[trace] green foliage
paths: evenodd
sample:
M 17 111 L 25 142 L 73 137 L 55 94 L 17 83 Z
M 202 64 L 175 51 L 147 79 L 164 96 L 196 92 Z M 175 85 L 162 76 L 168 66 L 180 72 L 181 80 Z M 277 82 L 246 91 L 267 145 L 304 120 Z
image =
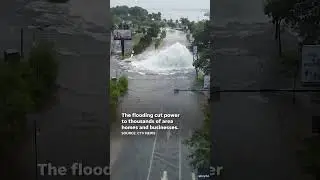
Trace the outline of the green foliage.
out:
M 29 61 L 28 61 L 32 72 L 32 76 L 30 78 L 30 85 L 32 89 L 32 96 L 35 102 L 37 109 L 41 108 L 47 101 L 43 101 L 52 94 L 55 86 L 58 70 L 58 62 L 56 61 L 55 52 L 52 44 L 50 44 L 47 42 L 41 42 L 31 50 Z
M 187 34 L 186 37 L 189 42 L 190 40 L 190 34 Z
M 158 48 L 160 45 L 161 40 L 162 39 L 158 38 L 155 40 L 155 49 L 159 49 Z
M 280 21 L 285 21 L 287 25 L 291 28 L 296 30 L 299 34 L 299 35 L 303 40 L 305 44 L 313 44 L 319 42 L 320 30 L 319 32 L 320 26 L 320 18 L 319 14 L 320 8 L 320 2 L 316 0 L 280 0 L 282 1 L 276 0 L 267 0 L 264 7 L 265 14 L 272 18 L 272 22 L 276 25 L 276 31 L 279 32 L 280 26 Z
M 174 28 L 173 29 L 177 27 L 175 23 L 175 21 L 174 23 L 172 19 L 168 20 L 167 19 L 167 24 L 170 28 Z
M 123 21 L 133 21 L 131 22 L 135 25 L 141 26 L 139 25 L 149 26 L 150 24 L 151 23 L 156 22 L 160 22 L 161 20 L 161 14 L 160 12 L 156 13 L 151 13 L 149 14 L 147 10 L 137 6 L 134 7 L 122 6 L 111 7 L 111 13 L 113 21 L 113 26 L 118 25 Z
M 145 49 L 151 45 L 153 38 L 156 38 L 160 32 L 160 26 L 157 24 L 152 22 L 151 27 L 149 27 L 145 35 L 141 37 L 139 43 L 133 46 L 134 53 L 137 54 L 138 54 L 142 53 Z
M 319 43 L 320 33 L 320 14 L 319 16 L 320 8 L 320 2 L 317 0 L 295 0 L 295 5 L 294 3 L 292 10 L 291 8 L 291 13 L 288 18 L 286 18 L 287 21 L 290 26 L 296 30 L 303 39 L 303 43 L 306 44 L 315 44 Z
M 124 95 L 127 92 L 128 88 L 128 80 L 126 76 L 121 76 L 120 78 L 115 81 L 111 80 L 110 81 L 110 91 L 111 103 L 113 104 L 117 104 L 118 100 L 119 97 Z
M 208 108 L 210 107 L 206 106 L 204 109 L 204 115 L 205 115 L 204 119 L 204 123 L 201 128 L 194 131 L 191 137 L 184 142 L 190 150 L 190 153 L 189 157 L 191 161 L 191 166 L 195 169 L 202 167 L 206 167 L 210 166 L 210 158 L 211 146 L 210 125 L 210 112 Z
M 110 84 L 109 88 L 110 96 L 110 107 L 112 114 L 112 119 L 116 119 L 117 111 L 117 107 L 119 99 L 119 97 L 123 96 L 127 91 L 128 89 L 128 80 L 126 76 L 122 76 L 117 80 L 116 81 L 110 80 L 109 84 Z
M 166 38 L 166 30 L 163 30 L 161 33 L 160 38 L 162 39 Z
M 140 36 L 139 34 L 139 41 L 133 44 L 133 49 L 135 54 L 139 54 L 143 52 L 146 48 L 150 46 L 152 42 L 152 39 L 157 37 L 160 32 L 160 27 L 164 27 L 165 24 L 161 21 L 161 14 L 160 12 L 156 13 L 150 13 L 149 15 L 148 11 L 142 8 L 137 6 L 133 7 L 123 6 L 118 6 L 111 8 L 111 11 L 113 23 L 113 30 L 117 27 L 121 27 L 122 22 L 125 21 L 130 21 L 133 23 L 132 27 L 134 27 L 136 31 L 136 33 L 141 34 L 139 33 L 143 34 Z
M 123 93 L 126 93 L 128 89 L 128 81 L 127 77 L 123 76 L 121 76 L 118 81 L 118 83 L 119 91 L 121 96 L 125 94 Z
M 210 33 L 211 25 L 209 21 L 201 21 L 194 23 L 195 22 L 190 22 L 189 26 L 190 32 L 192 35 L 194 39 L 193 45 L 197 46 L 198 50 L 198 59 L 194 61 L 193 66 L 198 69 L 202 70 L 205 74 L 209 74 L 210 72 L 210 58 L 211 60 L 210 53 L 211 53 L 210 46 Z M 186 37 L 190 39 L 190 35 Z
M 53 91 L 52 89 L 55 83 L 57 74 L 57 68 L 58 68 L 55 57 L 53 54 L 53 46 L 45 43 L 40 43 L 35 47 L 33 48 L 30 54 L 30 58 L 28 62 L 21 62 L 12 64 L 10 63 L 0 63 L 0 133 L 1 134 L 0 141 L 1 146 L 0 151 L 2 151 L 17 139 L 24 129 L 26 120 L 26 114 L 38 110 L 40 106 L 45 104 L 46 101 Z
M 153 23 L 149 26 L 151 27 L 147 29 L 147 32 L 148 36 L 154 37 L 158 37 L 158 35 L 160 32 L 160 27 L 157 23 Z
M 190 23 L 190 21 L 186 18 L 180 18 L 180 23 L 185 26 L 188 26 Z
M 200 52 L 199 53 L 199 57 L 198 59 L 194 61 L 193 65 L 197 68 L 201 69 L 205 74 L 209 74 L 210 72 L 210 59 L 211 61 L 210 53 L 211 53 L 210 49 L 204 49 Z

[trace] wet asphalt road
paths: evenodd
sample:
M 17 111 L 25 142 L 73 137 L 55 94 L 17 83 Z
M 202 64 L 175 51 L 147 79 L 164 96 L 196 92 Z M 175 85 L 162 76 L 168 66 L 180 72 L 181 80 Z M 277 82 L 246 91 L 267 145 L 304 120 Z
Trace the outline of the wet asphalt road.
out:
M 181 118 L 175 118 L 176 123 L 180 129 L 179 131 L 171 131 L 168 138 L 168 131 L 163 130 L 159 130 L 157 136 L 145 137 L 147 136 L 122 137 L 121 140 L 122 145 L 112 168 L 113 169 L 111 179 L 125 179 L 129 176 L 133 179 L 148 179 L 148 175 L 150 180 L 159 179 L 162 175 L 164 171 L 167 171 L 169 179 L 191 179 L 192 171 L 189 166 L 189 162 L 187 158 L 188 154 L 188 150 L 182 142 L 189 137 L 193 129 L 199 127 L 202 121 L 201 104 L 203 101 L 199 95 L 192 93 L 173 95 L 173 89 L 176 88 L 175 83 L 182 85 L 182 84 L 189 85 L 190 80 L 176 79 L 162 79 L 160 76 L 155 79 L 149 79 L 150 77 L 143 80 L 130 79 L 130 84 L 128 95 L 124 99 L 122 103 L 121 112 L 125 112 L 129 113 L 133 112 L 166 113 L 177 113 L 181 114 Z M 111 137 L 111 142 L 113 142 L 119 134 Z M 148 90 L 145 84 L 148 80 Z M 171 86 L 167 86 L 170 82 Z
M 203 119 L 203 114 L 201 110 L 205 99 L 202 95 L 192 92 L 181 92 L 174 95 L 174 88 L 187 89 L 192 87 L 194 82 L 195 72 L 184 73 L 182 72 L 172 75 L 161 75 L 150 72 L 143 75 L 127 66 L 121 66 L 117 59 L 111 59 L 111 74 L 115 75 L 115 71 L 121 72 L 129 77 L 129 89 L 127 94 L 123 97 L 119 108 L 121 112 L 131 113 L 136 112 L 142 113 L 146 112 L 151 113 L 179 113 L 182 117 L 173 119 L 180 129 L 177 131 L 173 131 L 159 130 L 156 136 L 124 136 L 120 137 L 120 128 L 118 123 L 112 128 L 111 143 L 111 154 L 112 172 L 111 178 L 115 180 L 124 180 L 129 177 L 134 180 L 152 180 L 161 179 L 164 172 L 167 172 L 168 179 L 177 180 L 185 179 L 186 180 L 192 180 L 192 174 L 194 170 L 190 168 L 189 160 L 187 157 L 189 154 L 187 147 L 182 142 L 190 136 L 194 129 L 201 126 Z M 163 45 L 166 47 L 178 42 L 185 43 L 185 36 L 178 33 L 173 34 L 167 33 L 168 35 Z M 112 145 L 117 143 L 122 145 Z

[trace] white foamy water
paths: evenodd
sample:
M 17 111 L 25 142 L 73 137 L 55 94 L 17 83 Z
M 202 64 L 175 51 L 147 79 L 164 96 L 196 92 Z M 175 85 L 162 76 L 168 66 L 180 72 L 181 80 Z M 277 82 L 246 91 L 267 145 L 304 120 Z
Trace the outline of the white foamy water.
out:
M 133 61 L 131 63 L 134 69 L 140 72 L 143 71 L 160 74 L 171 74 L 185 72 L 195 69 L 194 68 L 192 64 L 193 62 L 193 57 L 189 50 L 183 45 L 178 42 L 170 46 L 164 48 L 158 51 L 153 51 L 149 52 L 148 56 L 145 56 L 145 59 Z

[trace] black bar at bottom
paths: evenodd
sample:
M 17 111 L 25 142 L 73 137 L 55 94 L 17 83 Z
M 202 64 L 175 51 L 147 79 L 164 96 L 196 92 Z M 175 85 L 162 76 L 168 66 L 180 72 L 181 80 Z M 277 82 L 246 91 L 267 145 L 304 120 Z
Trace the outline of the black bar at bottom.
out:
M 211 93 L 224 92 L 320 92 L 320 89 L 303 89 L 305 90 L 299 89 L 251 89 L 253 90 L 245 89 L 237 89 L 233 90 L 229 89 L 224 89 L 226 90 L 211 90 Z M 193 89 L 185 90 L 181 89 L 176 89 L 173 91 L 208 91 L 210 90 L 200 89 L 199 90 Z

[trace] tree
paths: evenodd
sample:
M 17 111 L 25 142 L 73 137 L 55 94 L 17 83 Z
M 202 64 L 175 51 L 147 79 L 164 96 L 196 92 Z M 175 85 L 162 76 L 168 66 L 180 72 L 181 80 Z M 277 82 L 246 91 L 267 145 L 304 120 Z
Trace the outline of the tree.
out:
M 161 40 L 162 39 L 158 38 L 155 40 L 155 49 L 159 49 L 158 48 L 160 45 Z
M 144 18 L 148 15 L 148 11 L 147 10 L 137 6 L 136 6 L 134 7 L 129 8 L 128 13 L 131 14 L 129 15 L 134 17 L 136 18 L 140 18 L 141 21 L 143 17 Z
M 161 21 L 161 13 L 159 11 L 157 14 L 157 20 L 160 21 Z
M 210 111 L 208 106 L 205 106 L 204 111 L 204 122 L 201 128 L 194 131 L 191 137 L 184 142 L 190 150 L 190 155 L 188 156 L 191 160 L 191 166 L 195 169 L 197 169 L 203 167 L 209 167 L 210 165 L 211 142 L 210 125 Z
M 176 26 L 176 25 L 173 21 L 172 19 L 171 19 L 167 21 L 168 26 L 171 28 L 175 28 Z
M 180 18 L 180 23 L 185 26 L 188 26 L 190 22 L 187 18 Z
M 296 30 L 299 34 L 299 36 L 303 39 L 303 43 L 306 44 L 314 44 L 318 43 L 320 34 L 320 17 L 319 13 L 320 11 L 320 2 L 316 0 L 295 0 L 295 2 L 292 6 L 291 12 L 287 18 L 287 22 L 291 27 L 291 28 Z
M 149 29 L 148 27 L 147 34 L 152 37 L 157 37 L 160 31 L 160 28 L 157 23 L 152 23 L 150 27 Z
M 166 38 L 166 30 L 163 30 L 161 33 L 160 38 L 162 39 Z
M 197 46 L 198 52 L 198 58 L 193 62 L 193 66 L 197 69 L 198 69 L 202 70 L 205 74 L 209 74 L 210 73 L 210 69 L 211 49 L 211 34 L 212 24 L 207 19 L 206 21 L 192 22 L 190 24 L 190 31 L 194 38 L 194 42 L 193 42 L 192 46 Z M 186 37 L 190 39 L 190 35 L 188 36 Z

